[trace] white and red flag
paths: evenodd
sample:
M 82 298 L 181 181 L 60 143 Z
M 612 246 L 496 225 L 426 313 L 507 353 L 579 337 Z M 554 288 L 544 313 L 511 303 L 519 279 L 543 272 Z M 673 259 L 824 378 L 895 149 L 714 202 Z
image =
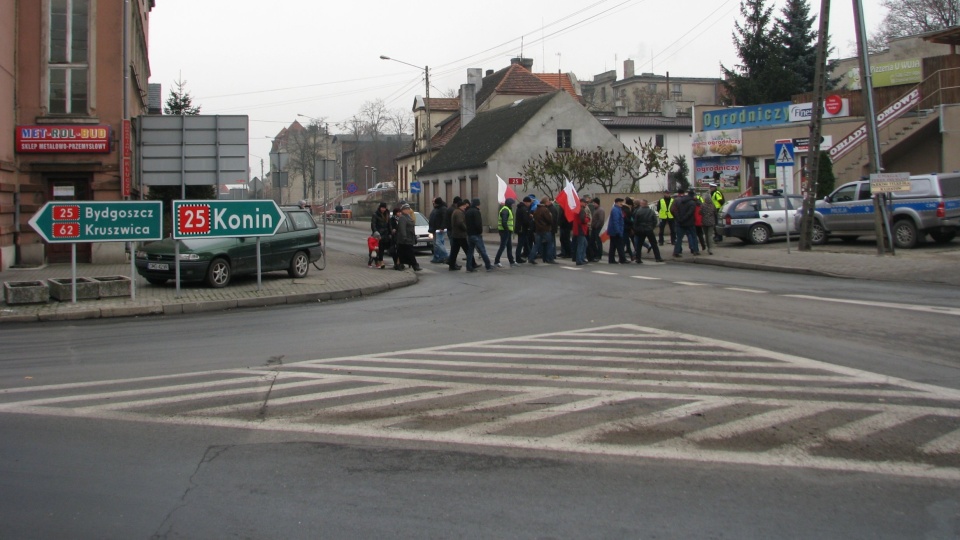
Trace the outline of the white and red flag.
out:
M 557 195 L 555 200 L 564 212 L 566 217 L 569 222 L 573 222 L 576 216 L 581 211 L 581 201 L 574 187 L 570 181 L 567 179 L 563 190 Z
M 498 203 L 503 204 L 507 198 L 512 198 L 516 201 L 520 200 L 514 189 L 507 184 L 502 178 L 497 175 L 498 187 Z

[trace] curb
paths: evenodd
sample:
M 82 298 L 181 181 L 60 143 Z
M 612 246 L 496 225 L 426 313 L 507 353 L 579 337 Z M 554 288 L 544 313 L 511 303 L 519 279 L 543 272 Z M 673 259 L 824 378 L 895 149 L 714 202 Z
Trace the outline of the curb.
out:
M 31 314 L 0 314 L 0 324 L 7 323 L 62 321 L 107 318 L 132 317 L 163 315 L 177 315 L 261 307 L 342 300 L 365 297 L 396 289 L 413 285 L 419 282 L 419 277 L 414 273 L 409 273 L 398 282 L 378 284 L 337 290 L 246 298 L 231 300 L 216 300 L 189 302 L 159 303 L 144 305 L 119 305 L 99 307 L 93 305 L 77 306 L 68 305 L 58 306 L 50 310 Z

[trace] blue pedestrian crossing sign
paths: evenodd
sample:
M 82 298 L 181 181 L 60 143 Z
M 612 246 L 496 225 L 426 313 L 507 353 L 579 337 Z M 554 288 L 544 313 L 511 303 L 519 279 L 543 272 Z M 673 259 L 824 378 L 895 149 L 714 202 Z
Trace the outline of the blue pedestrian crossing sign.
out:
M 794 166 L 794 147 L 791 140 L 777 140 L 775 143 L 776 166 Z

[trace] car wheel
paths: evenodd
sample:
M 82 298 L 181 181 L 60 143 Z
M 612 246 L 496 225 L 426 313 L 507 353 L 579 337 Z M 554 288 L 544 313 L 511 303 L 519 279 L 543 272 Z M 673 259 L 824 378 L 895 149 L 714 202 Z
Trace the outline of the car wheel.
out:
M 766 225 L 760 224 L 756 224 L 751 227 L 749 231 L 749 237 L 752 244 L 764 244 L 768 242 L 771 235 L 771 231 Z
M 288 275 L 292 278 L 302 278 L 306 276 L 308 272 L 310 263 L 307 255 L 305 252 L 299 251 L 293 255 L 288 271 Z
M 814 245 L 822 245 L 826 244 L 827 240 L 827 234 L 822 224 L 818 221 L 814 220 L 812 225 L 811 236 L 811 243 Z
M 208 268 L 207 276 L 207 280 L 208 285 L 214 288 L 221 288 L 229 284 L 231 277 L 231 268 L 229 262 L 225 259 L 221 258 L 217 258 L 213 260 Z
M 938 244 L 943 244 L 947 243 L 951 241 L 955 238 L 957 234 L 955 230 L 952 230 L 947 232 L 938 231 L 930 233 L 931 238 Z
M 147 282 L 153 285 L 157 285 L 158 286 L 163 285 L 168 281 L 167 279 L 155 278 L 146 278 Z
M 916 226 L 911 219 L 902 219 L 894 223 L 893 230 L 893 239 L 895 247 L 903 249 L 911 249 L 915 247 L 918 241 Z

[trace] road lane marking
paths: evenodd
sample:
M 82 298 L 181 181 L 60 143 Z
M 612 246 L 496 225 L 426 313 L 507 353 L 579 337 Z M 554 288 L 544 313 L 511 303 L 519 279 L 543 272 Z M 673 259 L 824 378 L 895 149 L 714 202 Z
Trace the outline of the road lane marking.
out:
M 790 294 L 781 296 L 792 298 L 859 305 L 916 311 L 921 312 L 960 316 L 960 308 L 906 304 L 884 302 L 830 298 L 805 295 L 797 295 Z
M 630 276 L 631 278 L 636 279 L 646 280 L 650 280 L 654 281 L 655 280 L 662 280 L 662 278 L 653 277 L 645 276 L 641 276 L 633 275 L 635 276 Z
M 688 286 L 703 286 L 707 285 L 706 283 L 698 282 L 679 281 L 675 281 L 674 284 Z
M 733 287 L 725 287 L 725 291 L 726 290 L 737 292 L 741 292 L 759 294 L 764 294 L 769 292 L 765 290 L 751 289 Z

